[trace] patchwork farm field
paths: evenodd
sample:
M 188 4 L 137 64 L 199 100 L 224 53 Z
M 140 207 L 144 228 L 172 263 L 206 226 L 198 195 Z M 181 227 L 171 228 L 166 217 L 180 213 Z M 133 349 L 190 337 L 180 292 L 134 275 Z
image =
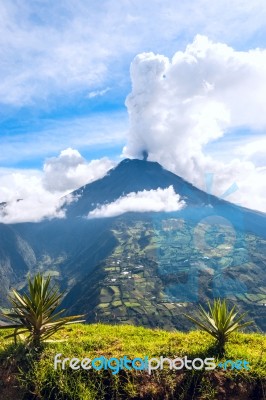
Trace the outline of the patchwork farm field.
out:
M 262 284 L 265 275 L 266 259 L 266 251 L 261 251 L 262 247 L 266 249 L 266 240 L 247 233 L 238 233 L 237 238 L 229 226 L 212 225 L 210 230 L 203 224 L 198 224 L 196 228 L 181 219 L 171 218 L 151 221 L 136 220 L 129 224 L 120 219 L 115 224 L 112 231 L 117 241 L 117 245 L 111 255 L 93 271 L 95 277 L 88 292 L 88 305 L 93 304 L 94 312 L 90 311 L 91 307 L 86 307 L 82 310 L 88 313 L 89 320 L 110 323 L 131 323 L 151 327 L 186 329 L 191 327 L 190 322 L 182 315 L 185 311 L 196 315 L 198 302 L 205 304 L 208 300 L 218 297 L 225 297 L 237 305 L 239 310 L 248 311 L 250 317 L 254 319 L 258 327 L 266 329 L 262 316 L 266 313 L 266 291 Z

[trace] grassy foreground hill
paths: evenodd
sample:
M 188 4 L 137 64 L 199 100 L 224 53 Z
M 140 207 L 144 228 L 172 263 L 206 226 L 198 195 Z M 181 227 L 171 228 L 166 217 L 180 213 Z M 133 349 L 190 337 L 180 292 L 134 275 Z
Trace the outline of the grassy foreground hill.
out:
M 266 335 L 254 333 L 234 333 L 227 345 L 224 359 L 217 360 L 213 339 L 201 331 L 192 331 L 188 333 L 172 332 L 156 329 L 149 329 L 127 325 L 115 325 L 93 324 L 91 325 L 76 325 L 68 326 L 54 336 L 55 341 L 46 343 L 42 352 L 38 357 L 32 352 L 28 353 L 22 343 L 15 347 L 11 341 L 4 340 L 4 332 L 0 330 L 0 399 L 10 400 L 35 399 L 97 400 L 114 399 L 151 399 L 211 400 L 215 399 L 228 400 L 255 400 L 266 399 Z M 129 359 L 149 357 L 167 357 L 173 359 L 187 356 L 188 359 L 215 357 L 216 364 L 229 360 L 247 360 L 251 369 L 231 370 L 230 363 L 226 370 L 221 366 L 213 370 L 169 370 L 166 361 L 164 369 L 151 371 L 122 370 L 115 374 L 110 370 L 73 370 L 67 365 L 63 371 L 60 366 L 54 370 L 54 356 L 59 353 L 61 359 L 68 357 L 82 359 L 86 357 L 91 359 L 103 356 L 109 359 L 114 356 L 119 359 L 125 356 Z

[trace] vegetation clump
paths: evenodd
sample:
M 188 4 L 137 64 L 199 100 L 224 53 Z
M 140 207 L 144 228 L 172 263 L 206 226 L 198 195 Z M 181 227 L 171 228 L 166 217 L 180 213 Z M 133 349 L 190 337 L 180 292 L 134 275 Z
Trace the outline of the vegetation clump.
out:
M 59 289 L 54 286 L 51 287 L 51 278 L 49 275 L 46 280 L 41 274 L 37 274 L 33 279 L 28 278 L 28 293 L 21 294 L 17 291 L 13 289 L 13 296 L 10 297 L 10 301 L 13 307 L 11 312 L 1 313 L 2 316 L 12 322 L 12 324 L 2 325 L 0 329 L 13 329 L 13 333 L 5 337 L 8 338 L 13 337 L 16 343 L 18 335 L 26 334 L 26 341 L 35 348 L 40 348 L 42 342 L 46 340 L 53 335 L 64 326 L 73 323 L 84 322 L 78 318 L 84 317 L 84 315 L 80 315 L 64 317 L 64 309 L 57 311 L 62 300 L 63 294 L 59 292 Z
M 196 319 L 186 314 L 185 313 L 186 317 L 197 325 L 203 330 L 215 338 L 218 346 L 218 351 L 222 356 L 225 352 L 225 345 L 229 338 L 232 333 L 253 323 L 249 321 L 247 322 L 242 322 L 246 315 L 246 313 L 239 314 L 235 311 L 236 307 L 234 305 L 230 310 L 226 299 L 221 300 L 220 298 L 214 300 L 213 305 L 208 302 L 208 307 L 209 311 L 205 311 L 205 310 L 201 305 L 199 312 L 199 319 Z

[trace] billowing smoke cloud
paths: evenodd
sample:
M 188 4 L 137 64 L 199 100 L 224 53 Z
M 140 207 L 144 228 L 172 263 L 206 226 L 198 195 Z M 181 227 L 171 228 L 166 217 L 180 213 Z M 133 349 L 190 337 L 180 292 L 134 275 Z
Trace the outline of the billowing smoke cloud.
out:
M 214 194 L 221 195 L 235 180 L 240 190 L 229 199 L 255 209 L 266 210 L 266 190 L 262 183 L 266 177 L 266 167 L 256 165 L 255 161 L 234 153 L 227 163 L 213 158 L 206 152 L 206 146 L 220 138 L 226 139 L 226 135 L 232 131 L 240 133 L 244 127 L 257 133 L 266 128 L 265 98 L 266 88 L 266 50 L 257 49 L 246 52 L 238 52 L 224 44 L 211 42 L 207 37 L 198 35 L 192 44 L 188 45 L 184 52 L 178 51 L 171 60 L 164 56 L 151 53 L 138 54 L 132 63 L 131 68 L 132 90 L 126 100 L 130 121 L 130 128 L 127 144 L 123 150 L 124 156 L 142 158 L 143 149 L 149 153 L 149 160 L 155 160 L 204 190 L 204 174 L 210 172 L 215 174 Z M 232 149 L 230 147 L 225 152 L 226 158 Z
M 69 193 L 71 191 L 85 184 L 102 177 L 115 163 L 105 158 L 88 162 L 83 158 L 77 150 L 70 149 L 66 149 L 57 157 L 52 158 L 46 161 L 43 171 L 31 170 L 20 171 L 20 170 L 0 169 L 0 222 L 5 223 L 34 222 L 38 222 L 45 218 L 63 218 L 65 214 L 63 209 L 65 204 L 75 200 Z M 61 199 L 67 195 L 67 199 Z
M 185 207 L 185 202 L 181 200 L 179 194 L 175 193 L 172 185 L 165 189 L 158 188 L 157 190 L 145 190 L 137 192 L 132 192 L 122 197 L 111 203 L 99 206 L 88 214 L 88 218 L 96 218 L 113 217 L 129 212 L 168 212 L 180 210 Z
M 104 176 L 108 170 L 112 168 L 115 164 L 114 162 L 105 157 L 101 159 L 88 162 L 84 159 L 78 151 L 71 148 L 62 151 L 58 157 L 54 157 L 47 160 L 44 165 L 44 187 L 51 192 L 74 190 L 76 188 L 100 178 Z

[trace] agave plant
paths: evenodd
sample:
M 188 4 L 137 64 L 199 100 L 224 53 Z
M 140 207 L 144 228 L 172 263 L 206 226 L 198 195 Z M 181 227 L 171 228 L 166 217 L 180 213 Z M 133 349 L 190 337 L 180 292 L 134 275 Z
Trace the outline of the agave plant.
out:
M 199 310 L 200 320 L 198 320 L 190 316 L 185 314 L 187 318 L 196 324 L 202 329 L 208 333 L 215 338 L 218 346 L 219 353 L 223 354 L 225 350 L 225 344 L 228 340 L 229 337 L 233 332 L 252 324 L 252 322 L 241 322 L 246 315 L 246 313 L 238 314 L 238 312 L 235 312 L 235 305 L 230 310 L 226 300 L 215 299 L 212 306 L 208 301 L 208 311 L 206 311 L 201 305 Z
M 37 348 L 42 344 L 40 343 L 47 339 L 64 326 L 70 324 L 84 322 L 84 320 L 79 320 L 85 315 L 80 315 L 64 317 L 61 315 L 65 312 L 65 308 L 59 311 L 56 311 L 62 300 L 63 294 L 54 286 L 51 287 L 51 278 L 49 275 L 46 279 L 38 273 L 32 281 L 28 278 L 28 293 L 20 294 L 15 290 L 13 290 L 13 296 L 9 297 L 13 307 L 11 312 L 7 313 L 1 313 L 2 316 L 12 322 L 12 324 L 0 326 L 0 329 L 14 329 L 14 333 L 5 337 L 8 338 L 13 337 L 16 344 L 18 335 L 25 333 L 27 334 L 27 342 Z

